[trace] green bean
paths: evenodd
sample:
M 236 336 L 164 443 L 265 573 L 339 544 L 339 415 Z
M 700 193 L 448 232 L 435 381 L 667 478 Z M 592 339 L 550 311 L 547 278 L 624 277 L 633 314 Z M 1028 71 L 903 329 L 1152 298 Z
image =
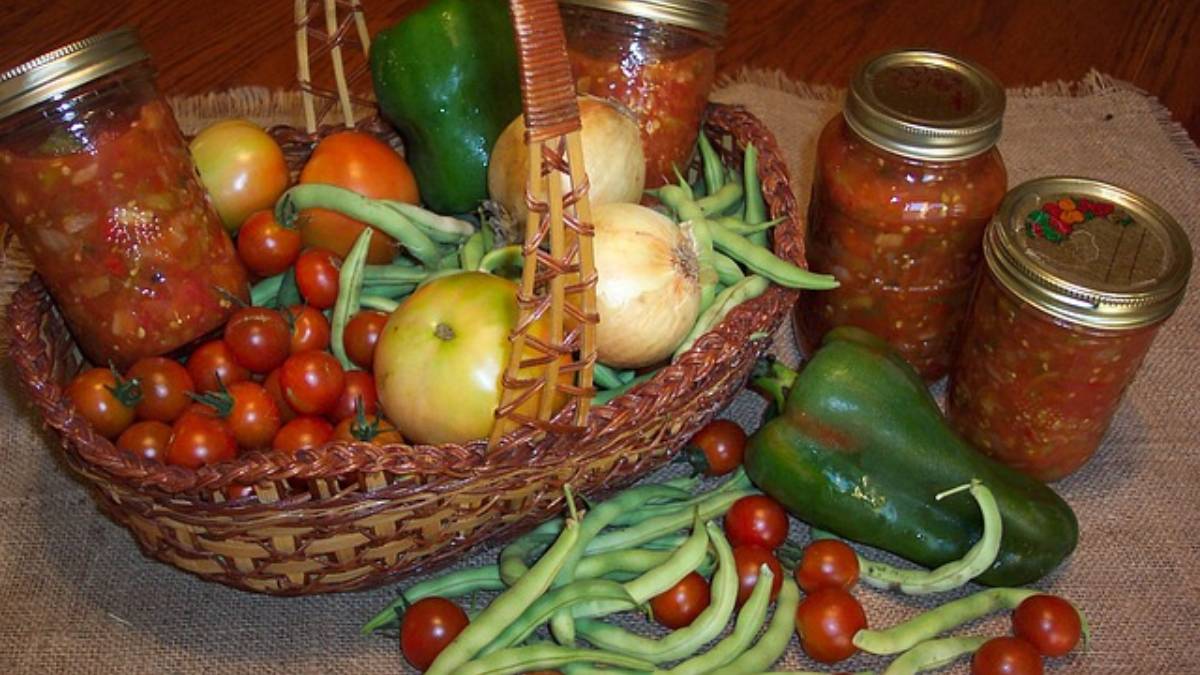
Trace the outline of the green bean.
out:
M 590 554 L 601 553 L 640 545 L 681 529 L 691 522 L 693 513 L 685 511 L 660 515 L 623 529 L 606 533 L 594 538 L 585 551 Z M 744 496 L 758 493 L 754 490 L 732 490 L 713 494 L 697 504 L 700 518 L 706 521 L 723 515 L 736 500 Z
M 459 245 L 478 231 L 472 224 L 454 217 L 441 215 L 412 204 L 398 201 L 385 201 L 387 205 L 407 218 L 430 238 L 437 243 Z
M 444 649 L 426 672 L 430 675 L 444 675 L 461 672 L 460 667 L 475 657 L 479 650 L 495 639 L 506 626 L 511 623 L 531 604 L 546 591 L 557 576 L 563 564 L 574 548 L 579 535 L 579 523 L 569 518 L 565 523 L 561 533 L 554 543 L 532 568 L 500 595 Z
M 275 214 L 278 221 L 286 225 L 292 224 L 301 210 L 314 207 L 330 209 L 366 223 L 399 241 L 408 252 L 430 269 L 436 269 L 440 261 L 441 255 L 436 243 L 407 217 L 382 200 L 372 200 L 352 191 L 328 184 L 309 183 L 295 186 L 286 191 L 276 203 Z
M 373 295 L 364 295 L 359 298 L 359 306 L 390 313 L 394 312 L 399 307 L 399 303 L 389 298 Z
M 991 638 L 981 636 L 967 636 L 931 640 L 918 644 L 893 661 L 882 675 L 909 675 L 942 667 L 948 665 L 962 656 L 974 652 Z
M 585 579 L 572 582 L 554 589 L 538 598 L 494 639 L 477 654 L 479 658 L 499 650 L 511 647 L 524 641 L 553 615 L 565 614 L 570 620 L 572 608 L 584 603 L 609 603 L 621 609 L 633 608 L 638 604 L 630 594 L 626 585 L 603 579 Z
M 777 257 L 766 248 L 758 246 L 741 236 L 714 222 L 709 222 L 709 230 L 716 248 L 743 264 L 752 271 L 766 277 L 776 283 L 791 288 L 801 288 L 817 290 L 827 290 L 835 288 L 839 285 L 836 279 L 829 275 L 816 274 Z
M 410 294 L 417 288 L 417 284 L 387 284 L 372 283 L 363 285 L 362 292 L 365 295 L 372 295 L 383 298 L 394 299 L 398 299 L 406 296 Z
M 638 385 L 652 378 L 658 373 L 657 369 L 638 376 L 618 387 L 598 392 L 592 399 L 592 403 L 597 406 L 604 405 L 616 398 L 623 395 Z
M 758 577 L 751 593 L 738 615 L 731 633 L 706 652 L 682 662 L 668 672 L 678 675 L 702 675 L 729 663 L 742 654 L 753 641 L 763 624 L 769 604 L 774 577 L 773 573 L 767 565 L 761 565 Z
M 496 274 L 496 270 L 504 268 L 518 268 L 524 265 L 522 246 L 514 244 L 491 250 L 483 256 L 477 268 L 480 271 Z
M 460 267 L 465 270 L 473 270 L 477 269 L 484 255 L 488 251 L 485 248 L 485 238 L 484 229 L 473 233 L 464 243 L 460 250 Z
M 364 624 L 360 630 L 363 635 L 398 623 L 403 607 L 429 597 L 454 598 L 480 591 L 499 591 L 506 587 L 499 577 L 498 566 L 493 564 L 480 567 L 463 569 L 420 582 L 409 588 L 391 603 Z
M 744 153 L 744 170 L 743 175 L 745 195 L 745 203 L 744 220 L 746 224 L 753 226 L 764 222 L 767 218 L 766 208 L 764 203 L 760 180 L 758 174 L 758 150 L 752 143 L 748 143 Z M 747 236 L 751 242 L 757 245 L 765 247 L 767 243 L 765 232 L 759 231 Z
M 456 675 L 511 675 L 538 670 L 558 668 L 573 663 L 594 663 L 603 664 L 640 671 L 648 671 L 653 669 L 653 664 L 641 659 L 627 655 L 599 650 L 579 649 L 544 643 L 510 648 L 495 652 L 482 659 L 467 663 L 456 670 Z
M 403 267 L 395 265 L 364 265 L 362 275 L 364 285 L 385 284 L 416 284 L 422 282 L 431 272 L 420 267 Z
M 263 279 L 253 285 L 250 292 L 251 305 L 257 307 L 272 307 L 276 305 L 276 300 L 285 275 L 284 272 L 276 275 Z
M 724 184 L 724 167 L 720 158 L 713 147 L 706 134 L 700 132 L 698 142 L 707 193 L 711 195 L 718 191 Z
M 730 286 L 745 278 L 745 274 L 734 260 L 723 254 L 713 251 L 713 263 L 717 273 L 719 281 L 723 284 Z
M 359 310 L 359 299 L 361 291 L 363 269 L 372 235 L 370 228 L 364 228 L 356 239 L 346 256 L 339 273 L 338 292 L 332 312 L 331 329 L 331 351 L 346 371 L 358 368 L 347 356 L 344 344 L 344 333 L 346 325 L 351 315 Z
M 729 663 L 713 670 L 711 675 L 752 675 L 765 670 L 782 657 L 792 637 L 795 624 L 795 615 L 800 595 L 798 585 L 788 575 L 784 576 L 773 617 L 758 642 Z
M 765 278 L 756 274 L 745 277 L 720 293 L 709 308 L 701 313 L 689 333 L 676 349 L 673 358 L 677 358 L 692 347 L 698 338 L 717 327 L 736 306 L 762 295 L 768 288 L 770 282 Z
M 755 224 L 750 224 L 735 217 L 727 216 L 714 219 L 715 221 L 730 231 L 748 238 L 757 245 L 766 247 L 766 241 L 764 236 L 761 244 L 757 241 L 751 235 L 764 232 L 784 222 L 788 219 L 785 215 L 769 221 L 762 222 Z
M 562 530 L 564 521 L 560 519 L 554 519 L 546 522 L 515 540 L 501 550 L 499 562 L 499 575 L 506 585 L 512 586 L 530 570 L 525 561 L 534 551 L 554 540 Z
M 675 213 L 677 220 L 681 222 L 704 219 L 706 215 L 700 207 L 692 198 L 685 189 L 672 185 L 665 185 L 650 193 L 661 201 L 663 205 Z
M 684 222 L 680 227 L 691 239 L 697 258 L 699 267 L 698 275 L 701 291 L 700 308 L 702 312 L 711 305 L 716 295 L 716 286 L 720 276 L 715 266 L 713 243 L 707 223 L 703 218 Z
M 695 196 L 691 186 L 677 165 L 673 164 L 672 169 L 677 181 L 677 187 L 684 191 L 688 199 L 694 200 Z
M 705 216 L 714 216 L 719 215 L 733 208 L 743 197 L 743 186 L 737 182 L 727 182 L 719 190 L 693 202 Z
M 998 610 L 1013 609 L 1025 599 L 1038 593 L 1034 590 L 1019 588 L 992 588 L 952 601 L 885 630 L 864 629 L 857 632 L 853 639 L 854 645 L 866 652 L 879 655 L 895 654 L 905 651 L 922 642 L 954 628 Z
M 623 383 L 621 372 L 616 370 L 611 367 L 601 363 L 597 362 L 593 365 L 593 374 L 595 383 L 599 388 L 606 389 L 610 389 L 620 387 Z
M 294 306 L 304 302 L 295 279 L 295 268 L 291 266 L 284 274 L 276 301 L 276 306 L 281 308 Z
M 616 527 L 625 527 L 636 524 L 655 516 L 674 513 L 681 513 L 702 502 L 711 499 L 720 494 L 737 490 L 750 490 L 753 486 L 743 468 L 740 466 L 720 484 L 708 491 L 694 496 L 684 501 L 648 505 L 640 509 L 635 513 L 627 513 L 617 519 L 611 524 Z

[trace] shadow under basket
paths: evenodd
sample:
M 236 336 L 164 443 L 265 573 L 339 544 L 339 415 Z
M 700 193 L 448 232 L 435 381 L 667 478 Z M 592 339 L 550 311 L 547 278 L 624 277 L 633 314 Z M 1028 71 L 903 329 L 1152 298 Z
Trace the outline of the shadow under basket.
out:
M 476 544 L 511 539 L 563 511 L 563 486 L 595 499 L 632 483 L 664 464 L 741 389 L 798 295 L 778 286 L 738 307 L 675 362 L 624 395 L 590 411 L 584 433 L 558 437 L 524 427 L 510 434 L 489 454 L 484 440 L 463 445 L 415 446 L 335 442 L 292 456 L 277 452 L 247 452 L 236 460 L 195 470 L 149 462 L 118 451 L 112 442 L 95 433 L 65 397 L 66 385 L 83 363 L 42 282 L 35 275 L 14 294 L 8 313 L 11 334 L 10 353 L 33 404 L 61 438 L 67 463 L 92 489 L 102 510 L 130 530 L 146 555 L 207 579 L 241 589 L 277 595 L 300 595 L 363 589 L 452 564 Z M 759 173 L 770 216 L 786 218 L 774 233 L 777 253 L 803 265 L 803 227 L 777 143 L 761 122 L 740 107 L 713 104 L 707 114 L 706 131 L 730 162 L 740 162 L 743 149 L 752 142 L 760 153 Z M 254 485 L 254 494 L 231 500 L 225 498 L 231 485 Z

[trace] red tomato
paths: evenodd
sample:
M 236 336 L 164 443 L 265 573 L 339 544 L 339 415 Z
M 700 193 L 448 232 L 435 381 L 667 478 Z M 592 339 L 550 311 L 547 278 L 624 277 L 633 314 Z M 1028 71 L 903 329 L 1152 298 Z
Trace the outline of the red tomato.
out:
M 282 150 L 272 137 L 259 127 L 245 120 L 231 119 L 215 123 L 200 132 L 188 146 L 201 180 L 226 228 L 231 231 L 237 229 L 252 212 L 271 207 L 287 187 L 290 175 Z
M 261 277 L 267 277 L 282 273 L 294 264 L 300 252 L 301 246 L 301 238 L 298 230 L 284 226 L 276 220 L 271 210 L 260 210 L 249 216 L 238 231 L 236 242 L 239 256 L 247 268 L 253 273 Z
M 402 157 L 384 142 L 366 133 L 346 131 L 329 135 L 319 143 L 301 171 L 299 182 L 332 184 L 358 193 L 373 199 L 389 199 L 415 204 L 420 200 L 414 176 Z M 340 214 L 326 209 L 307 209 L 301 213 L 301 232 L 305 246 L 325 248 L 345 257 L 365 224 Z M 391 261 L 395 253 L 395 241 L 377 231 L 373 233 L 366 260 L 372 264 L 385 264 Z
M 195 469 L 202 466 L 234 459 L 237 453 L 237 444 L 231 429 L 220 418 L 189 409 L 176 421 L 166 455 L 166 463 Z
M 254 373 L 266 373 L 280 366 L 290 353 L 291 330 L 280 313 L 272 309 L 260 307 L 245 307 L 235 311 L 224 328 L 224 341 L 239 364 Z
M 861 605 L 849 592 L 839 588 L 824 588 L 806 596 L 796 610 L 796 630 L 804 650 L 814 660 L 824 663 L 834 663 L 850 657 L 857 651 L 851 640 L 858 631 L 867 627 L 866 615 Z
M 222 385 L 226 386 L 249 379 L 249 371 L 238 363 L 233 353 L 224 341 L 217 339 L 203 344 L 194 351 L 187 361 L 187 369 L 198 393 L 220 390 Z
M 339 288 L 339 273 L 341 260 L 337 255 L 326 249 L 314 248 L 301 253 L 295 264 L 295 280 L 301 295 L 309 305 L 321 310 L 330 308 L 335 304 Z
M 667 591 L 651 599 L 650 604 L 653 616 L 656 621 L 667 628 L 674 630 L 690 625 L 695 619 L 710 604 L 710 588 L 708 582 L 699 573 L 691 572 Z
M 119 379 L 112 370 L 105 368 L 91 368 L 76 375 L 68 386 L 66 395 L 96 432 L 111 440 L 116 438 L 134 422 L 136 405 L 140 396 L 136 383 Z
M 859 578 L 860 568 L 858 558 L 855 552 L 849 545 L 837 540 L 828 539 L 814 541 L 805 548 L 801 558 L 795 569 L 795 577 L 798 584 L 807 594 L 828 587 L 850 589 Z
M 160 421 L 151 420 L 132 423 L 118 438 L 116 444 L 118 449 L 150 461 L 163 462 L 170 442 L 172 431 L 170 426 Z
M 135 409 L 138 419 L 154 420 L 165 422 L 174 422 L 192 401 L 188 395 L 194 388 L 193 381 L 186 368 L 178 362 L 164 357 L 147 357 L 137 360 L 125 375 L 128 379 L 137 381 L 141 392 L 141 398 Z
M 225 487 L 223 491 L 226 499 L 230 501 L 242 499 L 256 495 L 253 485 L 245 485 L 238 483 L 232 483 Z
M 346 324 L 343 338 L 346 354 L 350 361 L 361 368 L 372 369 L 376 344 L 388 319 L 388 315 L 382 312 L 373 310 L 365 310 L 357 313 Z
M 765 495 L 750 495 L 737 500 L 731 507 L 725 517 L 725 531 L 732 546 L 746 545 L 758 546 L 772 551 L 786 540 L 789 524 L 787 513 L 777 501 Z
M 296 305 L 285 310 L 284 317 L 292 328 L 290 344 L 290 354 L 313 350 L 320 351 L 327 349 L 330 343 L 331 331 L 330 324 L 322 312 L 313 307 L 305 305 Z
M 445 647 L 456 638 L 469 623 L 469 619 L 463 610 L 451 601 L 438 597 L 430 597 L 415 602 L 405 610 L 400 629 L 400 645 L 403 656 L 415 668 L 423 672 L 429 667 Z
M 400 432 L 387 420 L 378 416 L 372 416 L 364 415 L 361 419 L 356 415 L 342 420 L 335 426 L 331 440 L 350 442 L 354 441 L 369 442 L 377 445 L 402 444 L 405 440 Z
M 368 373 L 364 371 L 350 371 L 345 373 L 344 384 L 341 394 L 327 416 L 335 423 L 353 417 L 357 414 L 360 400 L 363 414 L 369 416 L 375 416 L 378 411 L 378 398 L 374 378 Z
M 293 454 L 298 451 L 315 447 L 322 445 L 332 437 L 333 431 L 332 425 L 323 418 L 311 416 L 301 416 L 294 419 L 282 426 L 274 438 L 272 444 L 272 449 Z
M 1031 644 L 1020 638 L 1004 636 L 994 638 L 985 643 L 977 650 L 972 659 L 971 668 L 971 675 L 1042 675 L 1044 671 L 1043 663 L 1037 649 Z
M 711 476 L 724 475 L 733 471 L 742 463 L 747 437 L 745 431 L 736 423 L 729 420 L 719 419 L 709 423 L 693 436 L 688 445 L 689 459 L 697 470 Z
M 308 415 L 322 415 L 328 413 L 338 401 L 344 386 L 345 374 L 338 360 L 327 352 L 309 351 L 290 356 L 280 368 L 280 383 L 283 396 L 292 409 L 301 414 Z
M 228 410 L 223 416 L 233 433 L 239 447 L 250 450 L 269 448 L 281 424 L 279 410 L 269 394 L 263 386 L 252 382 L 240 382 L 228 387 L 226 398 Z
M 272 370 L 264 380 L 263 384 L 264 388 L 275 404 L 280 416 L 281 423 L 286 423 L 297 417 L 296 413 L 287 402 L 283 395 L 279 380 L 280 369 Z
M 736 604 L 738 608 L 746 602 L 758 580 L 761 566 L 765 564 L 769 567 L 773 574 L 771 597 L 772 601 L 776 598 L 782 585 L 783 575 L 782 568 L 778 560 L 769 550 L 756 546 L 743 546 L 734 547 L 733 552 L 739 578 L 739 588 Z
M 1052 657 L 1065 655 L 1073 649 L 1081 637 L 1082 625 L 1079 614 L 1071 603 L 1058 596 L 1039 594 L 1027 598 L 1018 605 L 1012 616 L 1015 635 L 1029 642 L 1043 655 Z

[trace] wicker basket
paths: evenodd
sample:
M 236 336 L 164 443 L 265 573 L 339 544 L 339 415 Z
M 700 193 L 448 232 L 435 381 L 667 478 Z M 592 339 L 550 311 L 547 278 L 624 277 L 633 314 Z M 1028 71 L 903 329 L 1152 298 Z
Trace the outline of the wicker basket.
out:
M 67 464 L 91 486 L 102 510 L 129 529 L 147 555 L 205 578 L 245 590 L 281 595 L 297 595 L 361 589 L 450 564 L 478 543 L 515 536 L 561 512 L 563 486 L 569 483 L 576 493 L 597 496 L 628 485 L 668 461 L 690 436 L 726 405 L 742 386 L 796 299 L 796 293 L 777 287 L 732 311 L 719 327 L 700 338 L 687 353 L 646 382 L 604 406 L 591 409 L 581 434 L 546 434 L 531 426 L 521 427 L 489 452 L 485 440 L 464 445 L 417 446 L 334 443 L 293 456 L 272 452 L 252 452 L 230 462 L 194 470 L 149 462 L 118 452 L 112 443 L 95 433 L 64 397 L 65 385 L 83 363 L 42 282 L 35 275 L 14 294 L 8 313 L 11 330 L 10 353 L 21 378 L 48 425 L 60 434 Z M 706 130 L 719 149 L 731 137 L 727 160 L 739 162 L 742 149 L 751 141 L 762 153 L 758 167 L 770 216 L 787 218 L 777 229 L 778 253 L 803 264 L 803 229 L 780 150 L 768 130 L 744 109 L 713 104 L 707 113 Z M 225 502 L 223 488 L 233 483 L 255 484 L 255 496 Z M 298 162 L 314 137 L 284 130 Z M 518 41 L 531 38 L 518 29 Z

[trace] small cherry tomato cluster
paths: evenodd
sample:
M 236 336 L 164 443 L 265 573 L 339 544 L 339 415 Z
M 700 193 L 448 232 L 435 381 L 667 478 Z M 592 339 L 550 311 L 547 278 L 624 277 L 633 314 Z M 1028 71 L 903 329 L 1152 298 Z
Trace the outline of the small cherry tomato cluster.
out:
M 1076 609 L 1065 599 L 1054 595 L 1041 594 L 1031 596 L 1022 601 L 1012 613 L 1013 636 L 1002 636 L 991 639 L 978 649 L 973 656 L 971 669 L 972 675 L 1039 675 L 1044 672 L 1043 657 L 1058 657 L 1069 653 L 1078 643 L 1082 634 L 1082 622 Z

